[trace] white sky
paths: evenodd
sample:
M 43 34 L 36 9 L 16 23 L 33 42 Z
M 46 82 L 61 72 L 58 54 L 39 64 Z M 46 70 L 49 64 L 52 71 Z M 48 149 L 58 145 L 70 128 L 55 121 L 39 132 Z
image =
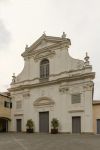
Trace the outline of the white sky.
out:
M 20 73 L 23 67 L 24 63 L 23 59 L 20 55 L 24 50 L 26 44 L 30 45 L 42 35 L 45 30 L 47 35 L 56 36 L 61 36 L 63 31 L 65 31 L 67 35 L 71 40 L 72 45 L 69 49 L 69 52 L 72 57 L 80 59 L 84 59 L 86 51 L 87 51 L 90 57 L 90 61 L 93 66 L 93 71 L 96 71 L 95 88 L 94 99 L 100 99 L 100 94 L 99 90 L 100 86 L 100 72 L 99 68 L 100 62 L 100 43 L 99 45 L 100 39 L 100 0 L 0 0 L 0 92 L 5 91 L 9 87 L 12 77 L 11 77 L 14 71 L 16 75 Z

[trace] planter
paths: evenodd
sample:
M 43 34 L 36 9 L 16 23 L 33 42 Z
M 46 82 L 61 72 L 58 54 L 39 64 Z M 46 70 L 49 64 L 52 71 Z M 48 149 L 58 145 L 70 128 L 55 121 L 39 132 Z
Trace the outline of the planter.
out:
M 29 133 L 33 133 L 35 131 L 32 129 L 27 129 L 27 131 L 25 132 Z
M 59 122 L 57 118 L 53 118 L 51 121 L 51 133 L 53 134 L 57 134 L 58 132 Z
M 28 119 L 26 125 L 27 129 L 26 130 L 27 133 L 33 133 L 34 131 L 34 121 L 33 123 L 32 119 Z
M 58 129 L 51 129 L 51 134 L 57 134 L 58 133 Z

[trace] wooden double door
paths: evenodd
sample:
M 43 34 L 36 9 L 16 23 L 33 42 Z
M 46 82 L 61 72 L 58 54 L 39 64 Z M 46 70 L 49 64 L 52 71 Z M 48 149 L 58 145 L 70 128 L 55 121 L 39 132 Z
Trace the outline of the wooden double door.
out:
M 39 112 L 39 132 L 49 132 L 49 112 L 48 111 L 46 112 Z
M 79 116 L 74 116 L 76 117 L 72 117 L 72 133 L 81 133 L 81 117 Z
M 16 119 L 16 128 L 17 132 L 21 132 L 22 130 L 22 119 Z

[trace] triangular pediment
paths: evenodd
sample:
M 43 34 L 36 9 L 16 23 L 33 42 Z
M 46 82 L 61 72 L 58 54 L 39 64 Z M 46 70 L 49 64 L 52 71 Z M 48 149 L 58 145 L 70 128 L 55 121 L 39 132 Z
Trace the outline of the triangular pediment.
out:
M 33 50 L 40 49 L 44 47 L 50 46 L 51 45 L 56 44 L 62 41 L 62 38 L 56 37 L 46 36 L 44 33 L 37 41 L 30 46 L 30 51 Z
M 40 50 L 51 47 L 59 45 L 60 43 L 66 41 L 67 43 L 69 39 L 66 38 L 64 39 L 60 37 L 58 37 L 46 36 L 44 33 L 38 40 L 29 47 L 28 46 L 25 48 L 25 52 L 21 55 L 23 56 L 27 56 L 26 55 L 39 51 L 37 50 Z
M 44 39 L 42 41 L 41 39 L 41 43 L 40 41 L 37 46 L 34 48 L 34 47 L 32 48 L 36 50 L 40 49 L 50 46 L 54 44 L 57 44 L 57 42 L 51 42 Z

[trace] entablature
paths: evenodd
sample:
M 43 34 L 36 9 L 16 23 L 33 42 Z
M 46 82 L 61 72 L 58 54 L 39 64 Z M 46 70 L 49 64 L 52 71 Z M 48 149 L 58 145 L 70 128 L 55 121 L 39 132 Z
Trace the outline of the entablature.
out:
M 33 88 L 41 86 L 45 86 L 50 85 L 61 83 L 63 81 L 69 82 L 81 80 L 86 79 L 92 80 L 93 78 L 94 80 L 95 74 L 94 72 L 89 72 L 91 73 L 87 73 L 74 75 L 70 76 L 72 75 L 61 77 L 63 78 L 59 78 L 59 77 L 53 80 L 50 80 L 50 79 L 43 82 L 39 82 L 40 80 L 39 79 L 41 78 L 38 78 L 38 82 L 36 83 L 34 83 L 34 79 L 32 80 L 24 81 L 12 84 L 11 89 L 10 87 L 9 91 L 19 90 L 23 90 L 29 88 Z

